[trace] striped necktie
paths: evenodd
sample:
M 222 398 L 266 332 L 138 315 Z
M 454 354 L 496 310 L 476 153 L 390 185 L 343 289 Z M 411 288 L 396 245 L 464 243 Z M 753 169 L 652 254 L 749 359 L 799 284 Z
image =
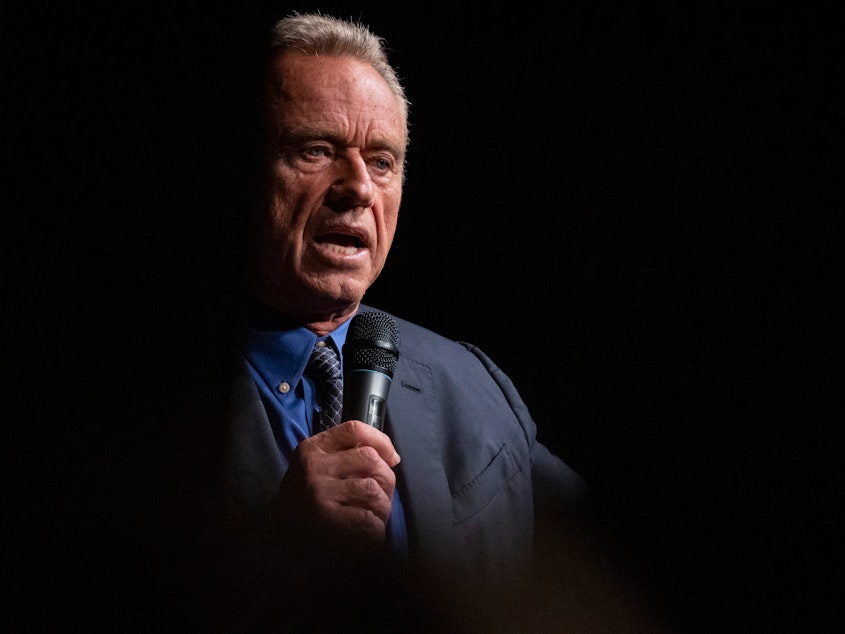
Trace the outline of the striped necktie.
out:
M 319 427 L 318 431 L 322 431 L 340 423 L 342 406 L 343 384 L 339 357 L 333 348 L 324 341 L 318 341 L 312 350 L 305 372 L 315 383 L 317 394 L 317 400 Z

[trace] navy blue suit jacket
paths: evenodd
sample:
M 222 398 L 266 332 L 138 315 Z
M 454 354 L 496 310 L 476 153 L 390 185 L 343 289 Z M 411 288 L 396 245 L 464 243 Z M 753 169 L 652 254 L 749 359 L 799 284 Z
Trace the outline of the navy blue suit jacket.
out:
M 536 506 L 552 502 L 556 511 L 576 508 L 587 490 L 581 477 L 536 439 L 536 426 L 511 380 L 477 347 L 449 339 L 397 317 L 401 351 L 388 398 L 385 432 L 391 437 L 401 458 L 396 475 L 407 517 L 411 556 L 436 574 L 465 580 L 468 574 L 477 579 L 515 579 L 530 566 L 534 544 Z M 237 510 L 259 510 L 269 502 L 284 475 L 271 429 L 253 382 L 245 372 L 236 401 L 238 405 L 232 432 L 231 496 Z

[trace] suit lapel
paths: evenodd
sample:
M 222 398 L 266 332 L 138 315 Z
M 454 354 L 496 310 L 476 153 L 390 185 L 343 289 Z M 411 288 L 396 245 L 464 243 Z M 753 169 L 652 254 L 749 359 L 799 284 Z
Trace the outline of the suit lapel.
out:
M 452 522 L 451 495 L 441 459 L 444 438 L 437 425 L 434 390 L 429 367 L 405 356 L 400 356 L 388 397 L 386 432 L 390 435 L 401 457 L 401 461 L 397 469 L 400 490 L 405 504 L 412 547 L 427 552 L 442 551 L 451 542 Z

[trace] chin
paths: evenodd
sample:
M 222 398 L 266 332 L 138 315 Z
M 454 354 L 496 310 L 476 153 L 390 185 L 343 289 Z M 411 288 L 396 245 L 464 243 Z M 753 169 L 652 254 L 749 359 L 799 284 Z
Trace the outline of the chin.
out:
M 354 284 L 345 283 L 334 285 L 320 285 L 319 293 L 321 302 L 337 311 L 343 311 L 351 307 L 356 307 L 362 300 L 368 286 L 356 283 Z

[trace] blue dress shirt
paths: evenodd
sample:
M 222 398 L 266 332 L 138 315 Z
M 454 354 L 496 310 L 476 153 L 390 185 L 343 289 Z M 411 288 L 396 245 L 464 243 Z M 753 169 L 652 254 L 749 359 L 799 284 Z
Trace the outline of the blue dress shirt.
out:
M 263 323 L 259 320 L 248 330 L 244 348 L 244 354 L 251 374 L 257 386 L 286 468 L 294 448 L 313 433 L 314 417 L 316 398 L 315 388 L 311 379 L 303 374 L 312 349 L 318 339 L 314 333 L 303 327 L 284 327 L 272 320 Z M 392 512 L 387 525 L 387 539 L 392 549 L 399 554 L 407 551 L 407 528 L 397 485 L 393 495 Z M 325 338 L 328 345 L 334 345 L 342 361 L 342 351 L 351 319 Z

